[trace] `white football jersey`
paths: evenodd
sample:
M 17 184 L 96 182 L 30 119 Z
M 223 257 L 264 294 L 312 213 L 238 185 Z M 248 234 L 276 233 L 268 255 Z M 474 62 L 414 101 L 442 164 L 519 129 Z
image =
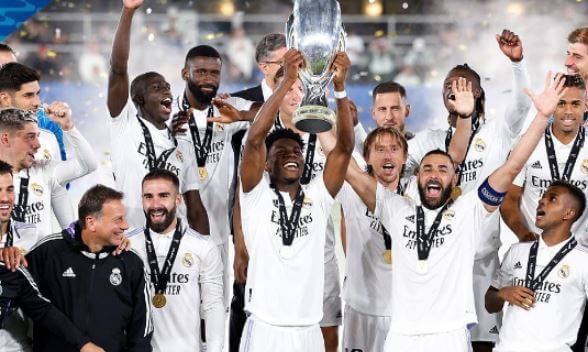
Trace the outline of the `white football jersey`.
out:
M 393 260 L 392 271 L 392 311 L 391 332 L 412 335 L 436 333 L 459 329 L 477 321 L 474 305 L 473 286 L 473 265 L 476 249 L 485 241 L 489 241 L 488 224 L 496 219 L 498 212 L 488 213 L 475 191 L 468 192 L 457 199 L 445 212 L 432 241 L 432 245 L 427 262 L 428 269 L 422 274 L 417 270 L 416 207 L 418 203 L 409 198 L 400 196 L 387 190 L 378 183 L 376 208 L 374 215 L 379 218 L 391 235 Z M 425 231 L 428 231 L 441 208 L 432 211 L 424 207 Z
M 61 160 L 61 155 L 58 142 L 54 134 L 50 131 L 43 129 L 39 128 L 39 141 L 40 147 L 35 154 L 35 160 L 43 162 L 44 161 L 54 161 Z
M 145 223 L 145 217 L 142 206 L 141 186 L 143 177 L 149 172 L 146 144 L 142 129 L 139 123 L 136 110 L 131 102 L 123 110 L 120 115 L 114 118 L 109 118 L 111 142 L 111 156 L 115 179 L 118 190 L 124 193 L 123 201 L 126 209 L 127 219 L 131 227 L 143 227 Z M 183 194 L 191 190 L 199 190 L 199 184 L 197 168 L 192 149 L 189 144 L 184 141 L 178 140 L 178 147 L 170 154 L 165 163 L 165 169 L 177 175 L 180 182 L 180 192 Z M 156 156 L 159 157 L 164 151 L 174 147 L 174 141 L 168 129 L 160 130 L 146 120 L 142 119 L 152 137 Z M 178 216 L 187 224 L 185 203 L 181 203 Z
M 375 217 L 373 213 L 369 211 L 361 199 L 346 181 L 336 198 L 342 205 L 346 223 L 346 272 L 343 287 L 343 298 L 347 304 L 360 313 L 377 316 L 391 316 L 392 265 L 384 261 L 385 244 L 382 225 L 379 219 Z
M 527 311 L 522 308 L 508 304 L 504 311 L 502 326 L 495 351 L 546 352 L 572 351 L 569 347 L 574 344 L 583 314 L 588 291 L 588 253 L 578 245 L 559 262 L 547 276 L 535 294 L 536 301 L 534 307 Z M 492 282 L 491 286 L 500 289 L 504 287 L 517 285 L 524 286 L 530 249 L 533 242 L 515 243 L 505 255 L 500 268 Z M 568 241 L 564 241 L 553 246 L 547 246 L 541 237 L 539 243 L 535 273 L 536 278 L 554 256 Z
M 207 176 L 204 180 L 200 179 L 200 196 L 208 214 L 210 229 L 210 235 L 216 244 L 221 244 L 227 241 L 230 233 L 229 214 L 229 207 L 233 206 L 229 203 L 231 187 L 235 166 L 234 155 L 231 144 L 233 134 L 249 127 L 250 122 L 245 121 L 226 124 L 214 123 L 210 151 L 207 157 L 205 166 L 207 171 Z M 193 109 L 192 113 L 199 131 L 200 141 L 202 142 L 206 131 L 208 108 L 204 110 Z M 252 102 L 240 98 L 232 97 L 226 101 L 240 111 L 249 110 Z M 177 136 L 178 140 L 183 140 L 189 145 L 195 155 L 193 142 L 187 122 L 182 126 L 187 132 Z M 174 102 L 172 116 L 181 110 L 182 97 L 177 97 Z M 215 106 L 213 116 L 217 117 L 221 114 Z
M 28 319 L 26 319 L 21 310 L 19 309 L 6 318 L 3 329 L 0 329 L 0 350 L 10 352 L 31 351 L 32 347 L 27 336 L 27 332 L 29 328 Z M 9 223 L 12 228 L 13 241 L 12 245 L 27 251 L 41 238 L 43 234 L 39 232 L 35 225 L 19 222 L 13 220 Z M 7 234 L 3 234 L 0 243 L 0 248 L 6 248 Z
M 324 260 L 325 232 L 334 200 L 326 188 L 322 176 L 317 177 L 307 185 L 303 186 L 304 199 L 298 224 L 292 246 L 283 246 L 277 195 L 270 187 L 269 175 L 265 172 L 259 183 L 250 192 L 245 193 L 240 189 L 242 224 L 245 242 L 250 258 L 248 266 L 245 296 L 245 310 L 269 324 L 281 326 L 301 326 L 317 324 L 321 321 L 324 284 Z M 293 202 L 288 193 L 282 192 L 287 214 L 291 213 Z
M 543 137 L 527 161 L 522 171 L 512 183 L 523 188 L 521 203 L 521 211 L 529 229 L 540 235 L 542 231 L 535 226 L 535 219 L 538 203 L 543 194 L 552 182 L 552 178 L 546 150 L 545 140 Z M 584 193 L 588 195 L 588 148 L 585 141 L 584 145 L 580 150 L 572 171 L 569 182 L 581 189 Z M 552 133 L 552 138 L 560 176 L 562 177 L 568 157 L 577 137 L 567 145 L 560 142 Z M 573 224 L 573 229 L 584 230 L 587 217 L 586 212 Z M 576 233 L 581 235 L 584 233 L 579 231 Z
M 178 253 L 171 270 L 170 277 L 165 291 L 166 305 L 161 308 L 153 307 L 150 301 L 154 327 L 154 332 L 152 343 L 154 350 L 159 352 L 176 351 L 200 351 L 200 319 L 207 319 L 207 351 L 222 352 L 224 329 L 224 320 L 222 272 L 222 261 L 217 247 L 208 236 L 203 236 L 186 226 L 182 226 L 183 235 L 178 249 Z M 150 233 L 157 258 L 159 268 L 161 272 L 174 235 L 175 229 L 163 235 L 152 231 Z M 143 260 L 149 279 L 151 272 L 145 246 L 144 228 L 133 229 L 128 235 L 132 247 Z M 152 281 L 150 283 L 152 297 L 155 292 Z M 200 316 L 201 307 L 205 317 Z

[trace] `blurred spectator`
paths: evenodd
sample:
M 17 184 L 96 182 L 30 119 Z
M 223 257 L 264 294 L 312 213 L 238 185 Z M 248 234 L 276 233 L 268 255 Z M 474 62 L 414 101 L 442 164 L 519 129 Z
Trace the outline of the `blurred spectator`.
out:
M 247 82 L 251 81 L 254 65 L 255 51 L 255 47 L 252 41 L 247 37 L 243 28 L 235 28 L 233 31 L 226 47 L 226 56 L 228 57 L 230 66 L 229 69 L 229 78 L 234 81 L 239 81 L 239 80 Z
M 369 49 L 369 66 L 368 64 L 369 71 L 372 76 L 379 76 L 381 80 L 392 80 L 394 74 L 395 66 L 392 48 L 392 45 L 386 36 L 381 35 L 375 38 L 371 43 Z
M 417 74 L 414 67 L 410 65 L 404 65 L 400 72 L 395 76 L 394 80 L 405 87 L 410 86 L 417 86 L 423 83 L 424 79 L 420 78 Z
M 99 44 L 95 40 L 91 40 L 83 54 L 79 58 L 79 63 L 78 67 L 80 76 L 83 82 L 95 85 L 100 85 L 106 82 L 108 71 L 108 64 L 106 59 L 100 52 Z
M 25 59 L 25 63 L 39 71 L 44 79 L 55 79 L 55 76 L 59 75 L 60 68 L 57 61 L 56 62 L 57 53 L 49 49 L 46 44 L 38 44 L 36 52 L 32 53 Z
M 401 72 L 405 76 L 410 74 L 418 76 L 419 83 L 423 83 L 425 80 L 430 68 L 433 64 L 434 55 L 432 51 L 427 47 L 425 39 L 417 36 L 412 43 L 412 47 L 405 56 L 404 61 L 404 67 Z M 408 83 L 402 83 L 406 85 Z
M 351 29 L 347 29 L 346 47 L 346 51 L 351 62 L 351 70 L 352 74 L 355 74 L 366 68 L 368 63 L 368 58 L 365 54 L 365 45 L 363 39 L 358 35 Z

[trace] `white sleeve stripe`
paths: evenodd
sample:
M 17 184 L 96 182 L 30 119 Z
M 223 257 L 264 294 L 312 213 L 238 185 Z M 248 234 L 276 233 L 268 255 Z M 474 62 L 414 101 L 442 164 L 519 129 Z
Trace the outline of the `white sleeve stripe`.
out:
M 25 278 L 26 278 L 28 282 L 35 291 L 36 292 L 38 297 L 45 301 L 49 303 L 51 303 L 51 301 L 43 296 L 40 292 L 36 283 L 29 272 L 24 268 L 22 266 L 17 269 L 17 270 L 22 273 Z
M 53 240 L 57 240 L 62 238 L 62 234 L 60 233 L 55 233 L 44 238 L 39 241 L 34 245 L 32 247 L 28 252 L 30 252 L 32 251 L 41 245 L 49 241 Z
M 145 337 L 150 333 L 153 331 L 152 320 L 152 316 L 150 300 L 150 281 L 148 281 L 148 279 L 147 272 L 144 270 L 145 281 L 144 294 L 146 309 L 146 318 L 144 336 Z

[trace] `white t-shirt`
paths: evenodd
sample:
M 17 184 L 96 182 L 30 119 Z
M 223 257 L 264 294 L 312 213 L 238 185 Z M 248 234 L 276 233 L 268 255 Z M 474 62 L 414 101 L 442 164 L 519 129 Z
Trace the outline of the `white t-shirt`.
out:
M 380 218 L 382 223 L 389 232 L 392 239 L 393 264 L 392 269 L 392 311 L 391 330 L 396 333 L 410 335 L 437 333 L 463 328 L 469 324 L 477 322 L 474 304 L 473 287 L 473 264 L 476 248 L 488 240 L 488 223 L 494 220 L 498 212 L 488 213 L 475 191 L 469 192 L 458 198 L 445 212 L 434 237 L 427 262 L 429 271 L 421 275 L 417 271 L 416 209 L 417 203 L 412 199 L 400 196 L 387 190 L 378 183 L 376 208 L 374 215 Z M 423 207 L 425 219 L 425 231 L 427 232 L 441 208 L 432 211 Z
M 517 136 L 509 127 L 503 119 L 494 118 L 480 125 L 478 133 L 474 137 L 466 157 L 462 173 L 460 186 L 463 193 L 476 190 L 493 171 L 503 165 Z M 446 150 L 445 142 L 447 130 L 426 130 L 416 134 L 408 143 L 409 157 L 407 161 L 407 170 L 414 170 L 420 163 L 425 154 L 430 151 L 436 149 Z M 496 217 L 496 222 L 490 225 L 495 229 L 491 236 L 494 241 L 491 252 L 497 251 L 500 246 L 499 227 L 499 217 Z M 477 253 L 477 258 L 481 258 L 490 253 Z M 456 129 L 452 128 L 453 135 Z
M 6 318 L 3 329 L 0 329 L 0 349 L 7 352 L 28 350 L 32 350 L 27 336 L 27 332 L 29 327 L 28 322 L 20 309 L 15 312 Z M 35 225 L 14 221 L 10 222 L 12 228 L 13 240 L 13 246 L 18 247 L 27 251 L 43 236 L 37 229 Z M 0 248 L 5 248 L 7 237 L 4 233 L 0 242 Z
M 142 190 L 141 186 L 143 178 L 149 171 L 145 140 L 142 129 L 139 123 L 135 107 L 130 102 L 123 110 L 120 115 L 114 118 L 109 118 L 110 127 L 112 164 L 117 188 L 124 193 L 124 204 L 126 209 L 127 219 L 131 227 L 143 227 L 145 223 L 145 216 L 143 211 L 141 194 Z M 178 145 L 175 151 L 170 154 L 165 164 L 165 168 L 178 176 L 180 183 L 180 192 L 183 194 L 189 191 L 199 189 L 199 184 L 197 168 L 192 149 L 188 143 L 178 140 Z M 142 120 L 150 132 L 154 145 L 155 153 L 158 158 L 166 150 L 174 147 L 174 141 L 167 129 L 159 130 L 151 123 L 143 119 Z M 180 217 L 187 225 L 185 205 L 183 201 L 178 211 Z
M 342 205 L 346 223 L 346 272 L 342 299 L 355 310 L 362 313 L 377 316 L 391 316 L 391 303 L 392 265 L 385 262 L 383 256 L 386 249 L 380 220 L 369 211 L 361 199 L 355 192 L 349 184 L 345 182 L 336 198 Z
M 265 173 L 260 182 L 250 192 L 244 193 L 240 187 L 241 216 L 245 243 L 250 257 L 247 273 L 247 281 L 245 295 L 245 310 L 269 324 L 280 326 L 304 326 L 318 324 L 322 317 L 322 308 L 324 284 L 324 258 L 325 234 L 327 223 L 334 200 L 326 188 L 322 176 L 316 178 L 307 185 L 303 186 L 304 198 L 298 225 L 292 245 L 283 246 L 279 218 L 278 197 L 270 186 L 269 175 Z M 281 192 L 288 216 L 290 216 L 293 203 L 288 193 Z
M 578 245 L 563 258 L 546 277 L 540 289 L 535 291 L 535 306 L 528 311 L 516 306 L 508 304 L 505 309 L 498 344 L 494 351 L 508 352 L 512 351 L 523 352 L 536 352 L 543 351 L 547 352 L 572 351 L 569 347 L 575 342 L 582 317 L 588 292 L 588 253 Z M 533 242 L 515 243 L 505 255 L 500 268 L 490 285 L 498 289 L 509 286 L 518 285 L 524 286 L 530 249 Z M 535 273 L 536 278 L 554 256 L 568 241 L 564 241 L 556 245 L 549 247 L 540 238 Z
M 210 235 L 216 244 L 224 243 L 228 240 L 230 232 L 229 215 L 229 207 L 233 207 L 229 202 L 230 194 L 235 164 L 231 141 L 233 134 L 250 126 L 249 122 L 244 121 L 227 124 L 214 123 L 211 144 L 211 148 L 206 160 L 206 169 L 208 174 L 205 180 L 200 180 L 200 196 L 208 214 L 210 229 Z M 194 109 L 192 113 L 199 131 L 200 140 L 203 141 L 206 131 L 208 108 L 204 110 Z M 240 111 L 249 110 L 252 102 L 240 98 L 232 97 L 226 101 Z M 186 129 L 185 133 L 177 136 L 178 140 L 184 141 L 192 150 L 195 156 L 194 147 L 188 124 L 184 124 L 182 128 Z M 174 101 L 172 115 L 180 111 L 182 98 L 178 97 Z M 215 106 L 213 116 L 221 116 L 218 110 Z
M 207 332 L 212 329 L 217 333 L 210 337 L 207 333 L 208 351 L 222 352 L 224 329 L 223 286 L 222 280 L 223 270 L 221 257 L 217 247 L 208 236 L 204 236 L 186 226 L 182 226 L 183 235 L 178 250 L 177 256 L 173 264 L 165 293 L 166 305 L 160 309 L 151 306 L 154 328 L 152 343 L 154 351 L 200 351 L 200 315 L 201 307 L 207 321 Z M 153 231 L 150 232 L 157 258 L 160 273 L 162 269 L 174 235 L 175 229 L 168 234 L 160 234 Z M 142 259 L 149 278 L 151 272 L 146 251 L 144 229 L 139 227 L 128 234 L 132 247 Z M 151 295 L 156 294 L 151 280 Z
M 522 171 L 512 183 L 523 188 L 521 203 L 521 211 L 527 224 L 528 228 L 538 234 L 543 232 L 535 226 L 536 209 L 540 198 L 551 183 L 552 179 L 544 138 L 543 137 L 527 161 Z M 584 146 L 580 150 L 570 178 L 570 182 L 579 188 L 588 196 L 588 148 L 585 141 Z M 552 138 L 561 179 L 568 157 L 577 137 L 567 145 L 560 142 L 552 133 Z M 586 212 L 574 224 L 573 229 L 583 229 L 587 217 Z

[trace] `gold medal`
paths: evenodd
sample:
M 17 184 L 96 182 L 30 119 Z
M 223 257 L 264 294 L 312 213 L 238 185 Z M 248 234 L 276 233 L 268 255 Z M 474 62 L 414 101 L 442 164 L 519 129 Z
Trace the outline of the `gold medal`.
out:
M 166 298 L 164 294 L 155 294 L 152 299 L 153 306 L 156 308 L 161 308 L 165 306 L 166 304 Z
M 198 167 L 198 170 L 200 181 L 204 181 L 208 177 L 208 173 L 206 168 L 204 167 Z
M 452 190 L 451 195 L 451 197 L 454 201 L 461 196 L 462 192 L 461 188 L 459 186 L 455 186 Z
M 387 264 L 392 264 L 392 254 L 391 250 L 385 250 L 383 254 L 384 262 Z

